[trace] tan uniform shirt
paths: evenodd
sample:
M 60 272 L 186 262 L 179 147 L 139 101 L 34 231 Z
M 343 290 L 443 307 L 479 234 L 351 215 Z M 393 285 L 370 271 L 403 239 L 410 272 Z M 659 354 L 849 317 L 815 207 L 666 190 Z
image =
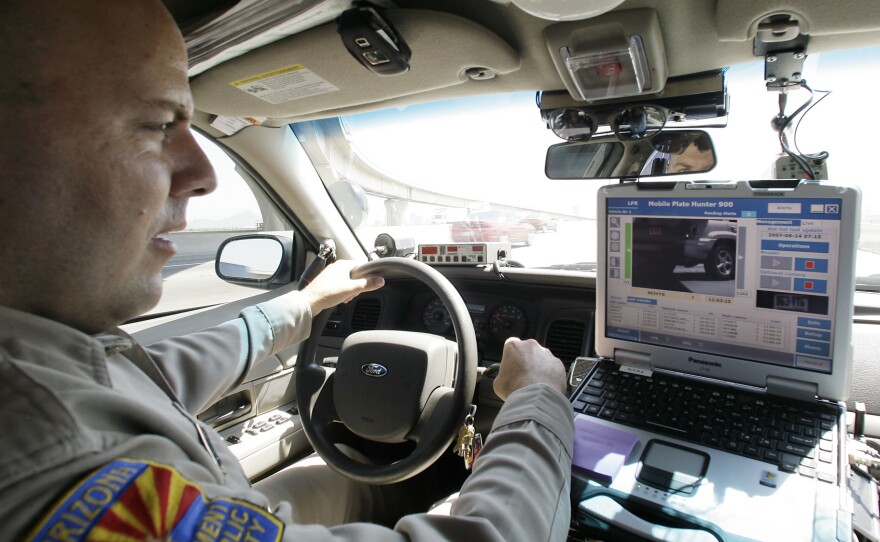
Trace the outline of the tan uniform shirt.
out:
M 569 483 L 573 434 L 572 409 L 562 394 L 538 384 L 513 393 L 499 413 L 485 446 L 449 517 L 417 514 L 402 518 L 393 530 L 363 522 L 335 527 L 293 524 L 287 503 L 268 513 L 266 497 L 254 490 L 220 436 L 192 416 L 239 382 L 252 363 L 303 340 L 312 322 L 308 306 L 296 292 L 244 310 L 238 319 L 198 333 L 163 341 L 145 350 L 121 333 L 93 337 L 65 325 L 0 306 L 0 394 L 4 404 L 0 442 L 0 540 L 40 539 L 49 540 L 311 540 L 462 540 L 535 541 L 564 539 L 570 518 Z M 159 369 L 153 375 L 141 368 L 147 363 Z

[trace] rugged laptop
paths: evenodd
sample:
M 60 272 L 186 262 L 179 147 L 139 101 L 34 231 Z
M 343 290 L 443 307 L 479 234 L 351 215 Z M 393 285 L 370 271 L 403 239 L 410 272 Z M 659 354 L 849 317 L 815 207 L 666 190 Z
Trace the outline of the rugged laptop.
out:
M 602 530 L 663 540 L 713 540 L 810 541 L 851 540 L 846 484 L 845 401 L 849 393 L 855 261 L 860 205 L 858 190 L 814 182 L 742 182 L 627 183 L 600 189 L 598 219 L 597 364 L 572 396 L 578 426 L 574 478 L 582 524 Z

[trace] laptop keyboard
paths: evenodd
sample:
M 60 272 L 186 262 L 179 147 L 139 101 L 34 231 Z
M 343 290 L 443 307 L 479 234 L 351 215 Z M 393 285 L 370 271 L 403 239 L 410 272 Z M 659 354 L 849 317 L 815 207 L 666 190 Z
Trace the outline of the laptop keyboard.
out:
M 831 405 L 787 400 L 655 373 L 650 377 L 620 372 L 612 361 L 602 361 L 572 403 L 576 412 L 659 433 L 776 465 L 781 469 L 836 484 L 837 424 L 837 409 Z

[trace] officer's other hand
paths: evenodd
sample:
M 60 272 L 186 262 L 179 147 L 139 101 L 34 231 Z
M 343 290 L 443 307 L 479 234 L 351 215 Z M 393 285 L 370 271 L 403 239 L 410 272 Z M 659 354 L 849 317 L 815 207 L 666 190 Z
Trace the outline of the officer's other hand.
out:
M 376 290 L 384 285 L 384 279 L 380 277 L 370 277 L 358 279 L 352 279 L 350 275 L 353 268 L 360 264 L 350 260 L 338 260 L 328 266 L 316 276 L 312 282 L 302 290 L 311 306 L 312 314 L 316 315 L 322 311 L 342 303 L 346 303 L 362 292 Z
M 549 349 L 542 347 L 537 341 L 530 339 L 524 341 L 517 338 L 509 338 L 505 343 L 498 375 L 495 379 L 493 387 L 496 393 L 502 400 L 506 400 L 508 396 L 518 389 L 534 384 L 543 383 L 559 390 L 564 396 L 566 392 L 566 374 L 564 366 L 561 361 L 552 354 Z

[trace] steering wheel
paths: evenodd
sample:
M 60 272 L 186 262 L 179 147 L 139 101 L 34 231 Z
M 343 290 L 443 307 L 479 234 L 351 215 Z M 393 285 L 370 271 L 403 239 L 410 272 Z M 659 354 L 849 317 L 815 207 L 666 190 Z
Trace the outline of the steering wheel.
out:
M 310 336 L 296 362 L 296 390 L 301 422 L 305 433 L 313 448 L 331 468 L 352 479 L 373 484 L 387 484 L 401 481 L 418 474 L 434 462 L 448 449 L 472 402 L 476 381 L 478 358 L 475 330 L 466 306 L 460 295 L 442 274 L 423 263 L 407 258 L 391 257 L 372 261 L 357 267 L 351 273 L 352 279 L 392 272 L 416 278 L 431 288 L 447 307 L 457 341 L 426 333 L 384 330 L 357 332 L 346 338 L 339 354 L 335 370 L 323 367 L 316 358 L 317 345 L 330 311 L 326 311 L 314 319 Z M 415 445 L 408 456 L 389 464 L 367 464 L 348 457 L 336 445 L 340 440 L 340 424 L 356 435 L 375 442 L 390 443 L 410 442 Z

